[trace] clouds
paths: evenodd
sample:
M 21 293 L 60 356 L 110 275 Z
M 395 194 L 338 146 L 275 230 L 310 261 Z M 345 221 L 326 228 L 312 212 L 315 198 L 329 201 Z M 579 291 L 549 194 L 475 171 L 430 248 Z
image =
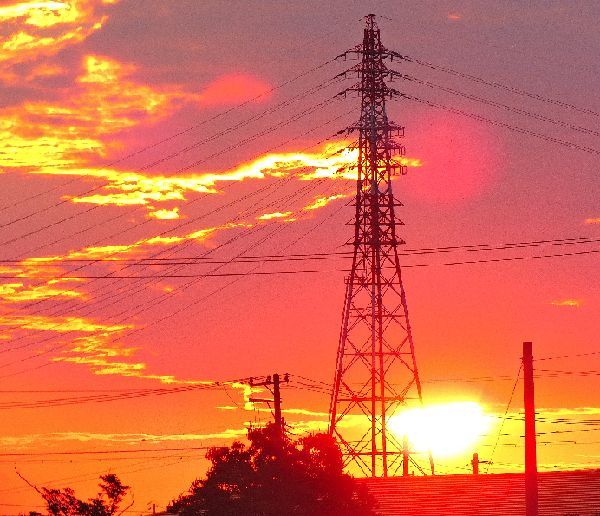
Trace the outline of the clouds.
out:
M 221 432 L 207 433 L 163 434 L 133 433 L 106 433 L 84 432 L 62 432 L 42 434 L 32 434 L 20 436 L 6 436 L 0 437 L 0 442 L 3 446 L 20 449 L 24 449 L 35 446 L 58 444 L 66 442 L 126 444 L 130 445 L 143 443 L 150 444 L 155 443 L 197 441 L 229 439 L 235 439 L 246 435 L 247 429 L 226 429 Z
M 258 78 L 248 74 L 225 74 L 214 80 L 205 86 L 203 90 L 198 96 L 197 100 L 201 105 L 218 106 L 223 106 L 242 103 L 247 101 L 254 100 L 261 102 L 265 102 L 270 98 L 272 90 L 272 86 Z
M 4 110 L 0 118 L 0 165 L 5 169 L 16 169 L 41 173 L 51 173 L 62 167 L 74 167 L 106 155 L 115 143 L 106 141 L 106 137 L 144 122 L 152 122 L 168 115 L 175 98 L 180 97 L 178 92 L 161 92 L 127 79 L 133 68 L 107 58 L 89 55 L 84 57 L 73 89 L 64 90 L 56 100 L 37 100 L 27 101 Z
M 3 51 L 0 55 L 0 60 L 4 65 L 4 71 L 0 76 L 0 80 L 13 83 L 18 77 L 18 72 L 11 68 L 19 64 L 53 56 L 68 47 L 81 43 L 91 35 L 101 29 L 108 18 L 109 6 L 117 1 L 95 0 L 43 1 L 34 1 L 16 2 L 0 7 L 0 20 L 5 28 L 4 34 L 0 39 L 0 47 Z
M 64 168 L 44 167 L 33 172 L 40 174 L 75 176 L 105 181 L 109 184 L 90 195 L 72 196 L 71 202 L 104 205 L 127 206 L 145 205 L 153 213 L 157 211 L 157 203 L 175 201 L 185 201 L 190 194 L 215 194 L 223 192 L 219 185 L 244 181 L 270 178 L 281 179 L 293 177 L 299 180 L 328 179 L 354 179 L 356 173 L 339 171 L 349 165 L 354 158 L 355 153 L 347 152 L 336 154 L 333 149 L 343 148 L 344 142 L 335 142 L 324 145 L 315 152 L 289 152 L 265 154 L 248 163 L 241 164 L 229 170 L 183 174 L 176 171 L 171 175 L 133 171 L 126 171 L 109 168 L 78 167 Z M 175 218 L 173 209 L 159 213 L 164 217 L 154 216 L 158 218 Z M 320 201 L 320 208 L 338 197 Z
M 132 326 L 127 325 L 109 324 L 100 323 L 87 318 L 67 316 L 68 317 L 52 317 L 37 315 L 13 315 L 9 317 L 5 316 L 0 316 L 0 326 L 5 326 L 10 330 L 11 327 L 16 327 L 34 330 L 46 330 L 58 332 L 77 332 L 92 333 L 101 332 L 105 334 L 115 332 L 119 332 Z
M 560 300 L 557 300 L 551 301 L 551 305 L 558 307 L 578 308 L 582 306 L 583 302 L 581 300 L 575 299 L 564 299 Z

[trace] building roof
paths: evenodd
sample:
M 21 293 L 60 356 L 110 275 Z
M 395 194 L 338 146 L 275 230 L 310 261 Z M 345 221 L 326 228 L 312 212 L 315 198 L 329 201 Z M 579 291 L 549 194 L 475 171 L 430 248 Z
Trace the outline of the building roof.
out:
M 375 500 L 377 513 L 382 516 L 498 516 L 525 515 L 525 488 L 524 475 L 520 473 L 504 474 L 418 476 L 364 479 L 360 479 Z M 539 516 L 600 516 L 600 470 L 584 470 L 580 471 L 562 471 L 542 472 L 538 474 L 539 508 Z

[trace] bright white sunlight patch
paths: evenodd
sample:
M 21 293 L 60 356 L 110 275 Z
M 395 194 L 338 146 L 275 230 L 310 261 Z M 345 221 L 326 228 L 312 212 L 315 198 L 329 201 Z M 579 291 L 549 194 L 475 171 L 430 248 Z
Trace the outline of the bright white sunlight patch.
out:
M 433 405 L 422 408 L 409 409 L 390 418 L 389 425 L 390 429 L 401 442 L 407 436 L 411 449 L 415 452 L 425 452 L 430 450 L 434 457 L 448 457 L 468 453 L 474 450 L 482 434 L 487 432 L 492 424 L 491 417 L 484 414 L 483 408 L 477 402 L 452 402 L 444 404 Z

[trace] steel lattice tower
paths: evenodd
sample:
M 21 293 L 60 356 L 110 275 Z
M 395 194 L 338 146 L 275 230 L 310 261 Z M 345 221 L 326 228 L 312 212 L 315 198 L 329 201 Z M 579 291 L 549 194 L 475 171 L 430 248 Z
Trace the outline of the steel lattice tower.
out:
M 387 68 L 386 62 L 400 56 L 382 46 L 374 14 L 366 17 L 363 43 L 341 56 L 352 54 L 359 59 L 358 64 L 344 73 L 357 74 L 359 82 L 343 92 L 355 92 L 361 97 L 361 113 L 359 123 L 347 129 L 348 133 L 358 133 L 357 185 L 356 189 L 352 269 L 346 280 L 346 291 L 333 390 L 330 407 L 330 432 L 341 444 L 347 466 L 356 465 L 366 476 L 391 476 L 407 462 L 408 454 L 401 438 L 388 431 L 388 420 L 404 406 L 422 403 L 421 390 L 397 247 L 405 243 L 397 234 L 397 227 L 404 224 L 396 218 L 395 208 L 402 205 L 393 196 L 391 177 L 406 172 L 403 165 L 404 147 L 393 138 L 403 136 L 404 128 L 389 120 L 386 113 L 386 100 L 402 95 L 385 83 L 398 73 Z M 357 420 L 364 423 L 359 434 L 351 435 L 350 428 L 356 429 Z M 412 464 L 423 472 L 415 459 L 410 457 Z

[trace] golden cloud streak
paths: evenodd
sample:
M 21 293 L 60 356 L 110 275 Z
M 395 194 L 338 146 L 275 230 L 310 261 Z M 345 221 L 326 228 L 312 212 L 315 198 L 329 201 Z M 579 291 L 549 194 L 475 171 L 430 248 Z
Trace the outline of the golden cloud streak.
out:
M 309 211 L 318 209 L 326 206 L 332 202 L 338 199 L 351 197 L 353 195 L 352 193 L 344 194 L 335 194 L 328 196 L 324 196 L 318 197 L 310 204 L 304 207 L 303 210 Z
M 166 236 L 162 235 L 144 238 L 129 244 L 117 244 L 87 247 L 60 255 L 27 258 L 20 262 L 18 266 L 0 267 L 0 280 L 2 274 L 21 277 L 25 279 L 46 278 L 49 274 L 65 278 L 52 280 L 43 285 L 37 285 L 33 287 L 25 287 L 24 283 L 6 283 L 4 287 L 0 286 L 0 298 L 6 302 L 26 301 L 62 297 L 86 299 L 87 297 L 84 290 L 74 288 L 62 290 L 52 286 L 59 281 L 80 281 L 84 287 L 86 280 L 68 277 L 68 272 L 60 267 L 61 262 L 72 260 L 101 260 L 106 261 L 117 260 L 124 256 L 138 256 L 142 258 L 146 250 L 154 246 L 168 246 L 180 244 L 189 241 L 204 242 L 222 231 L 240 228 L 253 228 L 256 223 L 240 222 L 199 229 L 183 235 Z M 303 213 L 317 210 L 336 200 L 350 196 L 350 193 L 340 193 L 327 196 L 318 196 L 308 204 L 296 211 L 274 212 L 264 213 L 255 218 L 261 223 L 272 221 L 289 222 L 306 218 Z M 175 218 L 174 215 L 178 215 L 178 207 L 171 210 L 158 210 L 152 213 L 158 218 Z M 245 177 L 247 170 L 233 172 L 227 175 L 234 178 Z M 215 177 L 209 174 L 208 181 L 212 181 Z M 52 264 L 57 264 L 52 268 L 47 268 Z M 40 268 L 40 263 L 46 267 Z
M 159 245 L 173 245 L 193 240 L 201 243 L 214 236 L 219 232 L 239 228 L 253 228 L 254 224 L 246 222 L 230 222 L 222 225 L 196 230 L 186 234 L 177 236 L 158 236 L 145 238 L 129 244 L 98 246 L 89 247 L 59 255 L 28 258 L 19 263 L 23 268 L 29 268 L 35 273 L 39 273 L 35 266 L 41 263 L 48 264 L 71 260 L 86 259 L 103 259 L 108 260 L 112 258 L 116 260 L 125 254 L 135 254 L 139 255 L 143 252 L 144 248 Z M 319 197 L 308 205 L 297 211 L 296 216 L 307 210 L 312 211 L 324 207 L 335 200 L 347 197 L 352 194 L 335 194 L 327 197 Z M 262 222 L 281 219 L 286 222 L 293 220 L 290 216 L 295 215 L 293 211 L 283 212 L 267 213 L 257 216 L 256 219 Z M 0 269 L 0 274 L 4 272 L 14 274 L 14 269 L 8 268 L 4 271 Z M 21 270 L 21 274 L 27 277 L 27 272 Z M 47 275 L 49 270 L 45 270 L 42 274 Z
M 287 212 L 282 212 L 266 213 L 261 215 L 257 217 L 257 220 L 261 220 L 262 221 L 276 219 L 281 218 L 285 218 L 289 217 L 292 213 L 291 211 L 285 211 Z
M 12 448 L 26 448 L 35 445 L 47 445 L 51 443 L 72 441 L 85 442 L 100 442 L 128 444 L 171 442 L 198 441 L 217 439 L 234 439 L 247 435 L 247 429 L 226 429 L 221 432 L 198 434 L 157 434 L 135 433 L 105 433 L 83 432 L 62 432 L 43 434 L 32 434 L 20 436 L 0 436 L 0 445 Z
M 52 362 L 58 362 L 85 365 L 89 367 L 94 375 L 103 376 L 111 376 L 111 375 L 157 381 L 163 384 L 187 386 L 216 386 L 221 385 L 242 391 L 247 404 L 251 391 L 248 385 L 235 382 L 221 383 L 204 380 L 186 380 L 180 379 L 173 375 L 151 373 L 147 371 L 147 363 L 124 360 L 133 357 L 137 348 L 124 346 L 114 341 L 114 332 L 130 328 L 132 326 L 114 326 L 93 335 L 87 335 L 74 339 L 71 347 L 60 355 L 52 358 Z
M 48 265 L 57 264 L 64 261 L 86 259 L 117 260 L 123 256 L 142 256 L 145 250 L 154 246 L 166 246 L 179 244 L 189 241 L 201 243 L 205 242 L 219 232 L 237 228 L 251 228 L 254 224 L 240 223 L 227 223 L 220 226 L 199 229 L 180 236 L 155 236 L 139 240 L 130 244 L 118 245 L 97 246 L 89 247 L 59 255 L 28 258 L 19 263 L 19 267 L 0 267 L 0 281 L 3 274 L 22 277 L 26 279 L 46 278 L 50 275 L 58 276 L 67 274 L 61 267 L 39 268 L 40 264 Z M 43 285 L 28 287 L 21 283 L 10 283 L 0 284 L 0 299 L 6 302 L 17 302 L 62 297 L 87 299 L 86 291 L 79 291 L 75 288 L 63 289 L 52 286 L 61 283 L 79 282 L 84 286 L 86 279 L 66 277 L 49 280 Z M 41 327 L 29 329 L 50 329 Z M 64 325 L 71 327 L 67 320 Z M 168 287 L 162 287 L 168 290 L 173 288 Z
M 130 325 L 108 325 L 96 322 L 90 319 L 79 317 L 50 317 L 35 315 L 12 315 L 10 316 L 0 316 L 0 326 L 4 326 L 9 328 L 17 326 L 25 329 L 38 330 L 47 330 L 59 332 L 83 332 L 87 333 L 104 332 L 110 333 L 122 331 L 133 327 Z
M 27 287 L 22 283 L 7 283 L 0 285 L 0 299 L 6 302 L 15 303 L 29 301 L 34 301 L 49 298 L 80 298 L 84 297 L 83 293 L 73 290 L 66 290 L 57 288 L 53 288 L 47 285 L 43 285 L 32 287 Z
M 21 262 L 24 266 L 46 263 L 59 262 L 67 260 L 86 259 L 119 259 L 120 255 L 127 254 L 139 254 L 145 247 L 149 247 L 157 245 L 169 245 L 181 243 L 192 240 L 199 242 L 204 242 L 209 238 L 213 236 L 219 231 L 232 229 L 240 227 L 248 227 L 248 225 L 243 223 L 226 223 L 224 225 L 201 229 L 181 236 L 159 236 L 151 237 L 139 240 L 131 244 L 121 245 L 113 245 L 89 247 L 67 253 L 63 255 L 58 255 L 46 257 L 29 258 Z
M 582 305 L 582 301 L 575 299 L 566 299 L 562 300 L 556 300 L 551 302 L 551 305 L 559 307 L 567 307 L 578 308 Z
M 259 391 L 255 387 L 251 387 L 247 384 L 235 382 L 219 382 L 204 380 L 187 380 L 178 378 L 174 375 L 158 374 L 147 372 L 147 364 L 140 362 L 127 362 L 123 360 L 114 360 L 118 357 L 127 358 L 135 354 L 136 348 L 117 347 L 110 340 L 112 335 L 106 334 L 84 337 L 75 340 L 82 343 L 81 347 L 77 346 L 52 359 L 53 362 L 58 362 L 88 365 L 94 375 L 103 376 L 111 376 L 111 375 L 155 381 L 168 385 L 191 386 L 225 386 L 242 392 L 245 410 L 252 410 L 253 406 L 249 399 L 252 394 Z
M 268 154 L 248 163 L 243 164 L 233 170 L 190 175 L 184 176 L 146 175 L 139 172 L 129 172 L 103 168 L 77 168 L 65 169 L 49 167 L 38 168 L 34 173 L 56 175 L 71 175 L 96 178 L 108 181 L 107 190 L 117 190 L 109 193 L 80 197 L 73 197 L 71 202 L 121 206 L 130 205 L 148 205 L 152 203 L 163 201 L 184 200 L 186 192 L 203 193 L 218 193 L 217 183 L 237 182 L 252 179 L 264 179 L 268 177 L 283 178 L 295 174 L 302 180 L 316 179 L 324 177 L 334 179 L 340 177 L 339 169 L 353 162 L 353 153 L 348 151 L 329 157 L 322 156 L 340 148 L 340 142 L 325 144 L 317 153 L 286 153 Z M 308 168 L 313 169 L 313 173 L 303 172 Z
M 157 210 L 149 213 L 149 217 L 155 218 L 159 220 L 172 220 L 180 218 L 179 212 L 179 208 L 175 206 L 172 210 L 164 209 Z
M 219 193 L 218 183 L 243 181 L 248 179 L 283 178 L 294 176 L 301 180 L 330 179 L 356 180 L 356 173 L 352 168 L 358 151 L 345 149 L 336 153 L 346 142 L 327 143 L 315 153 L 280 153 L 264 155 L 251 162 L 243 164 L 232 170 L 182 176 L 149 175 L 138 172 L 119 171 L 106 168 L 77 168 L 65 169 L 46 167 L 38 169 L 34 173 L 57 175 L 74 175 L 84 177 L 91 177 L 106 180 L 108 193 L 96 193 L 92 196 L 72 197 L 71 202 L 121 206 L 134 205 L 146 205 L 156 214 L 155 203 L 185 199 L 188 192 L 201 193 Z M 412 158 L 404 158 L 402 162 L 409 166 L 420 166 L 420 160 Z M 314 202 L 327 203 L 332 200 L 324 198 Z M 172 209 L 170 218 L 175 218 Z

